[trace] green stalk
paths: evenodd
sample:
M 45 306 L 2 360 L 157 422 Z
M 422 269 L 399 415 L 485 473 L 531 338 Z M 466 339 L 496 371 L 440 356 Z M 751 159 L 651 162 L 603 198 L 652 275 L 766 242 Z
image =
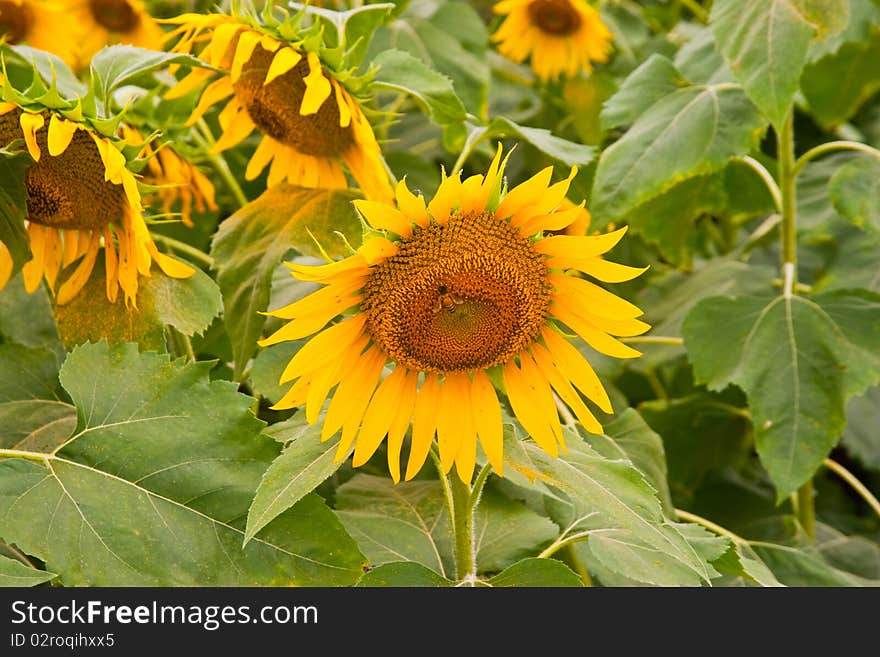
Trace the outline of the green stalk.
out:
M 476 563 L 473 506 L 471 502 L 472 494 L 471 487 L 462 481 L 457 475 L 453 474 L 450 478 L 453 507 L 453 526 L 455 541 L 455 555 L 457 578 L 461 583 L 472 584 L 476 581 Z
M 783 295 L 788 299 L 794 294 L 797 282 L 796 181 L 796 164 L 794 146 L 793 110 L 789 110 L 781 129 L 777 130 L 777 144 L 778 176 L 781 195 L 781 211 L 782 265 Z M 814 492 L 812 480 L 808 480 L 797 492 L 797 516 L 807 535 L 812 541 L 815 537 L 815 513 Z

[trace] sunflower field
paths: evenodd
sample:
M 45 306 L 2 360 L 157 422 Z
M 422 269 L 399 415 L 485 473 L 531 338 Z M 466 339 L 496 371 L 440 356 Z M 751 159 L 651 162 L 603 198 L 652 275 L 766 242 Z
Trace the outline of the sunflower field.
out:
M 864 586 L 880 582 L 880 0 L 399 0 L 394 2 L 241 0 L 0 0 L 0 585 L 19 587 L 405 587 Z

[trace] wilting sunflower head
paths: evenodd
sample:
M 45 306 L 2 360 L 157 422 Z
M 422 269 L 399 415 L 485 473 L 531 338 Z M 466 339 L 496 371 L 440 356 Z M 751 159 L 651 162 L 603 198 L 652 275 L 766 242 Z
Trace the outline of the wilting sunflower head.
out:
M 582 71 L 590 72 L 593 62 L 606 62 L 609 55 L 612 35 L 601 19 L 599 12 L 584 0 L 503 0 L 495 4 L 494 12 L 506 16 L 492 38 L 501 54 L 517 62 L 523 62 L 529 57 L 531 68 L 538 77 L 545 80 L 557 79 L 562 74 L 573 76 Z
M 316 422 L 325 401 L 335 386 L 323 423 L 323 440 L 342 432 L 336 459 L 345 458 L 354 444 L 354 466 L 367 462 L 387 435 L 389 469 L 395 481 L 399 481 L 401 447 L 411 424 L 411 442 L 406 479 L 421 469 L 436 433 L 442 467 L 447 471 L 454 465 L 463 481 L 470 482 L 476 459 L 477 441 L 496 472 L 503 472 L 501 407 L 492 381 L 501 381 L 512 412 L 535 441 L 552 456 L 564 445 L 556 398 L 569 407 L 586 430 L 599 433 L 603 430 L 582 397 L 611 414 L 610 400 L 593 369 L 569 339 L 573 332 L 598 352 L 623 359 L 640 354 L 614 337 L 639 335 L 650 327 L 637 319 L 642 310 L 581 275 L 603 282 L 629 281 L 645 270 L 608 262 L 600 256 L 617 244 L 626 229 L 595 236 L 558 234 L 582 217 L 583 204 L 562 207 L 572 177 L 552 185 L 550 167 L 507 192 L 502 191 L 503 166 L 500 149 L 485 176 L 446 177 L 429 204 L 399 182 L 394 203 L 354 201 L 371 228 L 386 233 L 368 240 L 354 255 L 336 263 L 320 266 L 289 265 L 295 278 L 322 284 L 322 289 L 269 314 L 290 321 L 261 344 L 266 345 L 313 336 L 295 355 L 281 376 L 281 383 L 295 381 L 276 408 L 304 406 L 308 422 Z
M 78 69 L 85 68 L 95 53 L 107 45 L 118 44 L 128 45 L 161 51 L 164 39 L 164 32 L 139 0 L 48 0 L 65 12 L 67 24 L 62 30 L 71 30 L 77 37 L 77 58 L 73 66 Z
M 13 45 L 24 44 L 53 53 L 69 64 L 75 63 L 78 38 L 71 29 L 69 20 L 61 7 L 41 0 L 0 0 L 0 41 Z
M 163 144 L 157 147 L 148 142 L 136 128 L 122 124 L 121 135 L 129 144 L 141 147 L 141 157 L 146 158 L 146 167 L 142 174 L 144 183 L 150 186 L 149 197 L 145 196 L 145 200 L 149 202 L 154 194 L 160 198 L 162 213 L 168 214 L 178 207 L 181 220 L 187 226 L 193 226 L 192 216 L 193 208 L 198 212 L 218 209 L 215 200 L 215 188 L 209 178 L 194 164 L 180 156 L 169 144 Z
M 194 272 L 191 268 L 159 252 L 151 239 L 142 215 L 142 207 L 138 184 L 125 156 L 115 141 L 101 134 L 85 120 L 45 107 L 23 106 L 10 102 L 0 102 L 0 148 L 23 139 L 32 162 L 25 173 L 26 223 L 32 259 L 25 264 L 22 272 L 27 292 L 33 292 L 44 277 L 58 304 L 69 302 L 82 288 L 91 274 L 102 246 L 105 258 L 107 295 L 111 302 L 115 302 L 121 286 L 127 304 L 135 303 L 139 275 L 148 276 L 153 259 L 171 277 L 188 277 Z M 12 269 L 12 260 L 7 248 L 0 245 L 0 287 L 5 285 Z M 58 287 L 61 271 L 69 265 L 74 269 Z
M 180 37 L 173 49 L 180 52 L 198 52 L 199 57 L 222 72 L 218 75 L 210 69 L 195 69 L 167 94 L 167 98 L 183 96 L 216 78 L 205 87 L 188 123 L 194 124 L 215 104 L 226 102 L 218 120 L 223 131 L 213 150 L 220 152 L 237 145 L 256 130 L 262 137 L 245 170 L 245 179 L 254 180 L 269 166 L 267 184 L 271 186 L 285 181 L 306 187 L 347 188 L 343 164 L 367 197 L 390 202 L 393 194 L 382 156 L 371 127 L 361 108 L 360 102 L 340 81 L 340 76 L 321 60 L 320 35 L 293 41 L 282 36 L 295 28 L 289 23 L 278 24 L 250 16 L 211 14 L 188 14 L 168 21 L 179 26 L 169 37 Z

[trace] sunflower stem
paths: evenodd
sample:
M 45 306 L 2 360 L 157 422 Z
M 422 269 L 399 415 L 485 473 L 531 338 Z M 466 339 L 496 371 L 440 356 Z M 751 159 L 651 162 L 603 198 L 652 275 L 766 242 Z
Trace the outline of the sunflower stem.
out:
M 165 235 L 157 233 L 151 233 L 153 240 L 169 248 L 170 250 L 179 252 L 189 257 L 210 268 L 213 268 L 214 264 L 213 258 L 199 249 L 186 243 Z
M 212 165 L 224 181 L 240 206 L 245 206 L 249 201 L 231 171 L 225 159 L 219 154 L 211 152 L 216 143 L 204 119 L 201 119 L 197 122 L 198 130 L 193 133 L 196 140 L 205 152 L 206 156 Z
M 456 576 L 459 581 L 466 584 L 476 582 L 476 565 L 474 523 L 474 509 L 476 505 L 472 503 L 473 491 L 470 485 L 464 482 L 458 476 L 453 475 L 450 482 L 452 495 L 453 511 L 453 524 L 455 543 Z
M 636 336 L 634 337 L 627 337 L 619 338 L 620 341 L 629 344 L 654 344 L 683 345 L 683 338 L 672 336 Z
M 874 148 L 867 144 L 848 140 L 839 140 L 821 144 L 809 150 L 799 157 L 793 167 L 793 175 L 797 176 L 808 162 L 818 157 L 831 152 L 837 151 L 848 150 L 861 152 L 880 159 L 880 150 Z
M 795 293 L 797 282 L 796 177 L 798 169 L 795 159 L 793 117 L 793 109 L 789 109 L 781 128 L 776 131 L 777 143 L 778 177 L 781 196 L 781 214 L 782 264 L 783 296 L 789 300 Z M 812 540 L 815 535 L 815 505 L 813 484 L 811 478 L 797 491 L 797 515 L 808 537 Z M 805 162 L 803 157 L 798 162 Z
M 880 502 L 860 480 L 842 465 L 831 459 L 827 458 L 822 462 L 825 467 L 833 472 L 849 485 L 858 494 L 862 497 L 876 514 L 880 517 Z

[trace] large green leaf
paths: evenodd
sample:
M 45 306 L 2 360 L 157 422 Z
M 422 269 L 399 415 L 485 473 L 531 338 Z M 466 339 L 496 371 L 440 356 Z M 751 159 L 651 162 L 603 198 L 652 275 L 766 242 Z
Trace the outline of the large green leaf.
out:
M 667 58 L 658 54 L 653 54 L 627 77 L 616 93 L 604 103 L 601 115 L 603 129 L 608 130 L 633 123 L 657 101 L 687 84 L 673 63 Z
M 521 139 L 546 155 L 568 166 L 583 166 L 590 163 L 594 159 L 596 151 L 595 147 L 574 142 L 557 137 L 548 130 L 520 125 L 505 117 L 496 117 L 487 126 L 471 127 L 468 139 L 474 144 L 476 140 L 505 137 Z
M 488 580 L 488 584 L 494 587 L 583 587 L 582 581 L 570 568 L 561 562 L 554 559 L 529 558 L 521 561 L 511 566 Z
M 0 402 L 0 448 L 11 448 L 32 451 L 50 451 L 61 444 L 72 434 L 76 424 L 76 410 L 72 405 L 59 401 L 36 399 Z
M 56 351 L 38 347 L 27 347 L 13 343 L 0 343 L 0 370 L 3 374 L 0 378 L 0 403 L 4 402 L 29 399 L 60 399 L 63 395 L 58 389 L 57 377 L 61 359 Z
M 267 524 L 301 499 L 336 472 L 343 462 L 334 460 L 338 445 L 333 441 L 321 442 L 320 437 L 320 425 L 307 425 L 301 412 L 290 420 L 272 425 L 265 433 L 286 444 L 284 450 L 272 463 L 264 474 L 248 513 L 245 541 L 249 540 Z
M 410 94 L 422 104 L 435 122 L 441 125 L 463 121 L 466 117 L 466 111 L 453 86 L 452 80 L 426 65 L 423 61 L 406 52 L 395 49 L 383 51 L 371 63 L 378 68 L 372 82 L 377 89 L 387 89 Z
M 29 567 L 17 560 L 1 555 L 0 556 L 0 587 L 29 587 L 44 583 L 51 580 L 57 576 L 53 573 L 39 570 Z
M 488 42 L 488 37 L 485 25 L 475 10 L 465 2 L 448 2 L 440 4 L 436 12 L 426 17 L 407 15 L 402 16 L 377 33 L 371 47 L 372 52 L 378 53 L 392 48 L 407 52 L 450 79 L 457 94 L 468 111 L 477 116 L 484 115 L 488 92 L 489 69 L 485 54 Z
M 880 32 L 875 31 L 870 37 L 863 40 L 846 43 L 836 52 L 809 65 L 804 71 L 801 83 L 803 93 L 809 105 L 809 111 L 822 127 L 830 129 L 851 119 L 865 102 L 880 88 L 880 71 L 876 65 L 880 54 Z
M 824 36 L 838 32 L 846 26 L 849 10 L 849 0 L 718 0 L 712 4 L 710 23 L 721 51 L 737 80 L 741 82 L 747 94 L 776 127 L 780 127 L 792 104 L 807 57 L 811 40 L 817 36 Z
M 438 481 L 414 481 L 395 485 L 387 478 L 364 474 L 358 474 L 337 489 L 335 509 L 344 526 L 355 539 L 372 566 L 403 560 L 419 563 L 444 577 L 452 578 L 455 572 L 452 554 L 453 539 L 442 489 Z
M 840 292 L 810 297 L 710 297 L 693 307 L 682 326 L 685 344 L 697 382 L 708 384 L 711 389 L 720 390 L 733 382 L 744 390 L 748 399 L 759 457 L 775 483 L 780 501 L 810 478 L 838 440 L 845 424 L 844 406 L 848 397 L 864 392 L 867 386 L 880 380 L 880 359 L 875 346 L 880 343 L 880 295 Z
M 225 322 L 233 347 L 235 376 L 239 377 L 245 370 L 256 348 L 265 320 L 261 312 L 266 310 L 269 302 L 273 273 L 287 252 L 292 248 L 308 255 L 321 256 L 316 240 L 329 256 L 347 255 L 344 239 L 340 239 L 337 231 L 353 244 L 358 243 L 361 235 L 360 221 L 351 203 L 357 196 L 354 192 L 303 188 L 284 184 L 273 187 L 222 222 L 213 240 L 211 254 L 216 264 L 219 285 L 223 296 Z
M 566 493 L 571 500 L 573 517 L 565 533 L 584 532 L 586 536 L 610 532 L 626 534 L 631 540 L 665 556 L 665 562 L 656 564 L 658 568 L 668 568 L 672 563 L 690 572 L 691 581 L 709 581 L 715 572 L 678 531 L 663 516 L 660 500 L 642 473 L 634 467 L 630 461 L 603 457 L 577 436 L 569 433 L 568 454 L 553 458 L 533 443 L 520 441 L 513 432 L 505 435 L 505 458 L 512 467 L 528 477 L 539 482 L 542 487 L 551 486 Z
M 24 221 L 27 214 L 27 196 L 24 183 L 26 171 L 32 160 L 26 151 L 13 153 L 5 148 L 6 144 L 0 144 L 0 196 L 0 241 L 5 247 L 13 262 L 11 276 L 15 275 L 27 261 L 31 259 L 31 253 Z
M 685 87 L 666 95 L 645 111 L 622 138 L 603 152 L 596 172 L 591 201 L 591 212 L 605 222 L 612 221 L 684 180 L 721 169 L 732 157 L 747 154 L 756 143 L 765 123 L 739 86 L 724 84 Z
M 856 225 L 873 231 L 880 234 L 880 158 L 866 156 L 856 158 L 841 167 L 832 177 L 829 184 L 828 192 L 836 210 L 843 216 Z
M 106 343 L 80 346 L 66 359 L 60 379 L 77 406 L 78 421 L 75 432 L 61 448 L 46 453 L 0 460 L 0 536 L 43 560 L 65 585 L 184 585 L 351 584 L 359 577 L 362 556 L 320 497 L 311 494 L 274 521 L 242 549 L 244 517 L 262 474 L 279 452 L 278 442 L 260 434 L 263 424 L 250 413 L 251 399 L 237 392 L 235 384 L 208 380 L 209 363 L 184 364 L 159 354 L 139 354 L 134 344 L 108 348 Z
M 387 563 L 367 571 L 357 583 L 358 587 L 442 587 L 453 586 L 452 582 L 426 567 L 418 563 L 410 561 L 400 561 Z
M 68 349 L 86 342 L 97 342 L 105 338 L 111 343 L 126 342 L 139 343 L 143 349 L 165 351 L 165 326 L 171 326 L 188 337 L 204 332 L 222 309 L 222 299 L 217 284 L 200 269 L 196 269 L 191 277 L 183 279 L 170 278 L 154 268 L 151 276 L 140 279 L 136 306 L 127 306 L 121 294 L 113 304 L 106 297 L 104 264 L 102 258 L 96 264 L 92 274 L 80 293 L 68 303 L 53 309 L 59 333 Z
M 876 470 L 880 470 L 880 443 L 877 439 L 876 427 L 880 425 L 880 387 L 873 387 L 867 391 L 865 395 L 852 398 L 847 405 L 846 409 L 847 425 L 842 440 L 843 445 L 865 465 Z
M 54 348 L 63 351 L 57 331 L 48 294 L 43 287 L 38 288 L 35 292 L 28 294 L 25 289 L 20 275 L 12 278 L 4 289 L 0 293 L 0 341 L 13 342 L 30 347 Z

